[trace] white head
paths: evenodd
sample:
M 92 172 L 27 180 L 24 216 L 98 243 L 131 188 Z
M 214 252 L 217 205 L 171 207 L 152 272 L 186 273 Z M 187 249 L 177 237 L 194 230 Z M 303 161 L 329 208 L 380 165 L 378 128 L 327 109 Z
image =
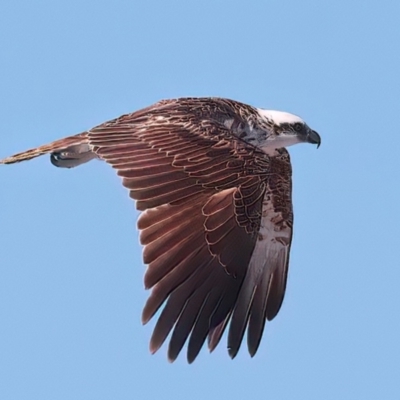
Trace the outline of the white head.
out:
M 287 123 L 292 124 L 297 123 L 295 122 L 304 124 L 304 122 L 301 118 L 296 115 L 286 112 L 274 110 L 270 110 L 262 109 L 258 108 L 257 110 L 260 115 L 265 118 L 269 120 L 274 122 L 276 124 Z
M 260 147 L 274 149 L 283 147 L 287 147 L 291 145 L 304 142 L 320 145 L 321 139 L 318 133 L 313 130 L 299 117 L 293 114 L 285 112 L 273 110 L 268 110 L 257 108 L 259 114 L 264 125 L 270 134 L 266 136 L 264 144 Z

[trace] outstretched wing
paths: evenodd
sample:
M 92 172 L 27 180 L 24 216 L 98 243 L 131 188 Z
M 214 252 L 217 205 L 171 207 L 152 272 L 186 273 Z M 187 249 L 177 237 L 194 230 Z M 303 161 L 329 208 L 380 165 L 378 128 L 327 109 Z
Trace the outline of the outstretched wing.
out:
M 144 246 L 144 261 L 148 266 L 145 276 L 145 286 L 153 290 L 144 308 L 142 317 L 144 324 L 153 316 L 162 304 L 166 302 L 152 335 L 150 346 L 152 353 L 158 349 L 172 330 L 168 353 L 169 359 L 175 360 L 188 337 L 188 361 L 193 362 L 208 335 L 211 351 L 217 345 L 229 320 L 232 315 L 228 344 L 231 356 L 235 356 L 247 325 L 250 353 L 254 354 L 260 341 L 266 318 L 272 319 L 279 310 L 285 289 L 292 224 L 290 185 L 291 174 L 289 156 L 285 150 L 278 159 L 267 156 L 235 135 L 224 126 L 224 118 L 231 118 L 226 107 L 218 110 L 218 104 L 213 104 L 214 109 L 205 111 L 206 105 L 186 99 L 161 102 L 141 111 L 121 117 L 88 131 L 89 144 L 94 152 L 117 170 L 141 214 L 138 221 L 141 242 Z M 218 118 L 209 117 L 218 114 Z M 277 175 L 282 182 L 277 182 Z

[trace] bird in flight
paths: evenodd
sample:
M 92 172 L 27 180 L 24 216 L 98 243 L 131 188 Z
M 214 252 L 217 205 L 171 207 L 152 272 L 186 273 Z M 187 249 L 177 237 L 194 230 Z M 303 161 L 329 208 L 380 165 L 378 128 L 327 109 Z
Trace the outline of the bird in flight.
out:
M 143 248 L 143 260 L 147 267 L 144 279 L 145 287 L 152 290 L 142 312 L 142 323 L 147 323 L 164 303 L 150 341 L 150 352 L 157 352 L 170 333 L 168 359 L 174 362 L 187 340 L 187 361 L 192 363 L 207 339 L 210 352 L 215 349 L 228 325 L 227 343 L 229 355 L 234 358 L 239 351 L 246 329 L 249 354 L 254 356 L 259 346 L 266 320 L 272 320 L 280 309 L 285 293 L 293 225 L 291 190 L 291 163 L 286 147 L 299 143 L 321 144 L 320 136 L 299 117 L 285 112 L 257 108 L 232 100 L 220 98 L 180 98 L 160 101 L 148 107 L 104 123 L 89 130 L 0 160 L 0 164 L 11 164 L 49 153 L 52 164 L 58 167 L 71 168 L 95 159 L 103 160 L 116 170 L 140 213 L 137 223 Z

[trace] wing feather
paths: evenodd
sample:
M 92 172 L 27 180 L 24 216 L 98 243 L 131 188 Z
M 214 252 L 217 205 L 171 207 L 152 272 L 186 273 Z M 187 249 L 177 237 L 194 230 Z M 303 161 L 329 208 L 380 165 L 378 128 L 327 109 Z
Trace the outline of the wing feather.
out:
M 90 146 L 96 154 L 114 167 L 142 213 L 138 220 L 144 261 L 148 266 L 145 276 L 145 286 L 152 289 L 143 311 L 142 318 L 144 323 L 151 319 L 160 307 L 165 303 L 154 329 L 150 344 L 151 352 L 157 351 L 171 332 L 168 357 L 174 361 L 188 340 L 188 361 L 192 362 L 197 356 L 207 336 L 210 350 L 217 346 L 230 319 L 228 343 L 231 356 L 236 355 L 247 327 L 249 351 L 253 356 L 259 345 L 266 318 L 271 319 L 276 315 L 282 302 L 286 283 L 288 251 L 278 265 L 271 266 L 271 259 L 254 259 L 254 252 L 263 229 L 262 220 L 276 218 L 276 209 L 286 202 L 291 211 L 290 186 L 290 163 L 287 152 L 283 151 L 278 162 L 240 139 L 239 135 L 227 129 L 223 122 L 226 118 L 237 119 L 237 104 L 209 99 L 200 105 L 197 98 L 161 102 L 132 114 L 128 114 L 93 129 L 87 135 Z M 291 230 L 291 213 L 280 212 L 279 223 L 288 219 Z M 283 185 L 274 181 L 277 177 L 284 181 Z M 213 112 L 208 109 L 211 101 Z M 246 124 L 235 123 L 236 127 Z
M 249 317 L 247 339 L 249 352 L 251 356 L 254 356 L 258 349 L 263 332 L 266 320 L 266 316 L 268 300 L 268 295 L 269 287 L 271 280 L 271 275 L 267 274 L 263 274 L 260 278 L 255 290 L 254 296 L 251 308 Z

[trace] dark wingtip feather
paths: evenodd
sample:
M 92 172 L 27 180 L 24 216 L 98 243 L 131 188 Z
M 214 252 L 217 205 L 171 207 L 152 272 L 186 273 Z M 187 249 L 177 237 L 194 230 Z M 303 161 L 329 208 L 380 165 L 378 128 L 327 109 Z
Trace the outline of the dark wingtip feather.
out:
M 233 312 L 228 335 L 228 353 L 232 359 L 236 356 L 240 348 L 246 328 L 247 327 L 250 314 L 250 311 L 254 296 L 256 287 L 253 286 L 249 281 L 245 281 L 240 291 L 236 306 Z
M 270 282 L 271 284 L 271 275 L 264 274 L 256 288 L 250 313 L 247 335 L 247 340 L 248 350 L 252 358 L 255 355 L 259 347 L 262 337 L 266 321 L 266 312 L 268 305 Z
M 223 322 L 222 322 L 217 326 L 211 330 L 210 331 L 208 337 L 208 346 L 210 353 L 213 352 L 219 343 L 225 330 L 231 314 L 230 311 Z
M 248 342 L 248 351 L 251 357 L 254 357 L 258 350 L 260 343 L 261 343 L 262 331 L 259 337 L 254 341 Z
M 228 349 L 228 353 L 231 359 L 234 359 L 236 356 L 238 352 L 240 346 L 238 347 L 234 347 L 236 348 L 230 347 L 226 348 Z

